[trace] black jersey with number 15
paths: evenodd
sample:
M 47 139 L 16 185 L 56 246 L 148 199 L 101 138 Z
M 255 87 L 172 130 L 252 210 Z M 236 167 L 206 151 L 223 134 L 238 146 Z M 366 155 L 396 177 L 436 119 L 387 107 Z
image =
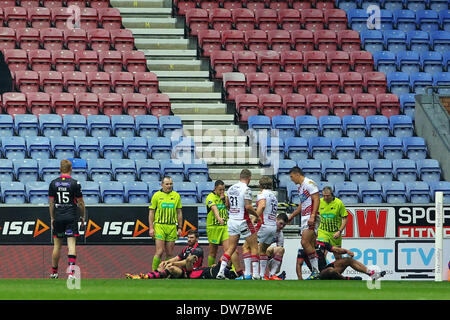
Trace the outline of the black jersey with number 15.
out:
M 77 209 L 77 203 L 76 199 L 81 198 L 82 196 L 81 186 L 79 182 L 69 176 L 62 175 L 51 182 L 49 188 L 49 197 L 53 198 L 55 206 L 55 220 L 61 220 L 76 219 L 78 218 Z

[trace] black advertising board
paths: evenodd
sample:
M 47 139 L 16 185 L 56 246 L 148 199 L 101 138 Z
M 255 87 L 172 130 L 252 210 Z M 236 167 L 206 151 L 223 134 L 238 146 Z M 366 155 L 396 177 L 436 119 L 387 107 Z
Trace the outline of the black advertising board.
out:
M 435 226 L 435 205 L 415 205 L 413 206 L 395 206 L 395 234 L 397 238 L 434 238 Z M 450 237 L 450 206 L 444 206 L 444 221 L 443 228 L 444 238 Z

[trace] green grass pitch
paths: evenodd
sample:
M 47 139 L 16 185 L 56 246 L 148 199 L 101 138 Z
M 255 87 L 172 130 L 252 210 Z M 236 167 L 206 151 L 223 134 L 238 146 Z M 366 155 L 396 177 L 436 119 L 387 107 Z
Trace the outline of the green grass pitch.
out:
M 284 300 L 305 300 L 312 299 L 331 300 L 340 299 L 357 300 L 361 299 L 368 300 L 450 300 L 450 282 L 418 281 L 381 281 L 381 288 L 369 290 L 365 281 L 295 281 L 291 280 L 279 281 L 193 280 L 170 279 L 158 280 L 95 279 L 81 279 L 79 290 L 67 288 L 67 279 L 0 279 L 0 300 L 17 300 L 88 300 L 92 299 L 101 300 L 142 300 Z

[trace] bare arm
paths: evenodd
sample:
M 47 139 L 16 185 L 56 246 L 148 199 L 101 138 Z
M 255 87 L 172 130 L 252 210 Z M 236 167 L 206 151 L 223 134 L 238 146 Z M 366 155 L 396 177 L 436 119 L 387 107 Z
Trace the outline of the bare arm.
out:
M 245 201 L 244 206 L 248 213 L 257 217 L 258 217 L 258 215 L 253 207 L 252 202 L 251 200 L 246 200 L 248 199 L 244 200 Z
M 219 211 L 216 205 L 212 205 L 214 206 L 211 206 L 211 210 L 213 211 L 215 217 L 220 224 L 223 225 L 224 223 L 223 219 L 220 216 Z
M 294 218 L 294 217 L 298 215 L 301 211 L 301 204 L 298 205 L 300 206 L 296 207 L 298 208 L 294 210 L 290 216 L 289 214 L 288 221 L 288 225 Z
M 155 211 L 152 209 L 150 209 L 149 212 L 149 234 L 152 238 L 154 235 L 154 217 Z
M 311 195 L 312 203 L 312 211 L 311 216 L 314 216 L 314 218 L 318 215 L 318 211 L 320 202 L 320 199 L 319 192 L 318 192 Z
M 177 233 L 179 237 L 181 236 L 181 232 L 183 227 L 183 220 L 182 209 L 177 209 L 177 214 L 178 228 Z
M 266 206 L 266 200 L 264 199 L 262 199 L 258 201 L 256 212 L 259 218 L 260 217 L 263 215 L 264 210 Z
M 347 254 L 352 257 L 354 256 L 354 253 L 351 251 L 346 249 L 333 246 L 331 251 L 334 253 L 341 254 Z
M 348 221 L 348 216 L 344 216 L 346 217 L 342 217 L 342 221 L 341 228 L 339 230 L 342 235 L 343 230 L 347 227 L 346 226 Z
M 54 201 L 53 197 L 50 197 L 49 200 L 49 210 L 51 221 L 54 221 Z
M 82 219 L 84 220 L 86 215 L 86 212 L 84 200 L 83 198 L 78 198 L 77 200 L 77 204 L 80 209 L 80 214 Z

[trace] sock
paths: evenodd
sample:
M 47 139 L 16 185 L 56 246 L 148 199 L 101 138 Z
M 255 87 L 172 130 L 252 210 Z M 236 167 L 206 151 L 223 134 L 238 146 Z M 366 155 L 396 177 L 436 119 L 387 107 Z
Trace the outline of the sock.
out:
M 276 274 L 277 271 L 282 261 L 282 257 L 280 256 L 274 256 L 274 257 L 271 261 L 273 262 L 271 262 L 270 277 Z
M 226 267 L 228 263 L 228 261 L 232 258 L 226 254 L 224 254 L 221 259 L 221 264 L 220 269 L 218 273 L 218 274 L 222 274 L 223 276 Z
M 54 274 L 58 273 L 58 266 L 54 267 L 52 265 L 52 274 Z
M 208 257 L 208 266 L 210 266 L 214 264 L 215 262 L 215 257 L 209 256 Z
M 72 275 L 74 273 L 74 269 L 73 267 L 76 263 L 76 255 L 68 255 L 68 263 L 69 267 L 69 271 Z
M 155 271 L 156 271 L 161 261 L 161 258 L 156 256 L 155 255 L 153 259 L 152 270 Z
M 164 270 L 162 271 L 156 271 L 147 273 L 148 279 L 160 279 L 165 278 L 167 277 L 169 273 L 168 270 Z
M 252 255 L 251 257 L 253 273 L 252 272 L 253 277 L 258 277 L 260 273 L 259 270 L 259 259 L 257 255 Z
M 259 263 L 260 269 L 260 274 L 261 278 L 263 278 L 265 274 L 266 266 L 267 268 L 268 259 L 267 255 L 263 254 L 264 255 L 260 255 L 260 259 Z
M 251 262 L 252 264 L 251 254 L 249 253 L 243 253 L 244 269 L 244 275 L 247 276 L 251 275 Z
M 309 261 L 310 259 L 311 266 L 314 272 L 319 272 L 318 267 L 318 257 L 316 252 L 315 252 L 312 254 L 308 255 Z
M 244 271 L 241 269 L 237 271 L 236 270 L 236 274 L 239 276 L 243 276 L 244 275 Z

